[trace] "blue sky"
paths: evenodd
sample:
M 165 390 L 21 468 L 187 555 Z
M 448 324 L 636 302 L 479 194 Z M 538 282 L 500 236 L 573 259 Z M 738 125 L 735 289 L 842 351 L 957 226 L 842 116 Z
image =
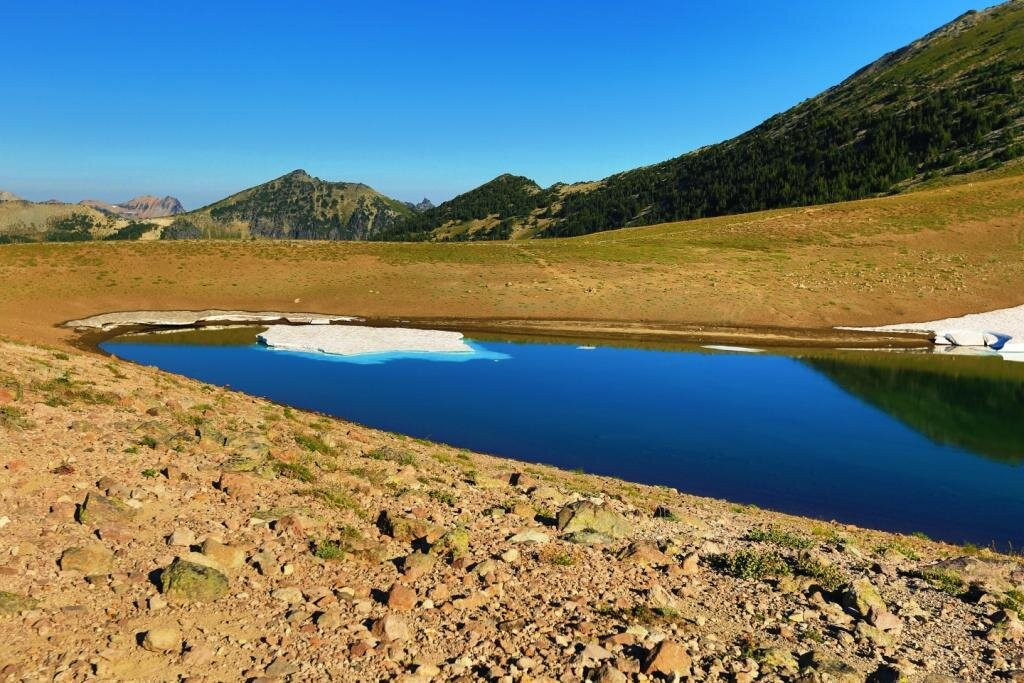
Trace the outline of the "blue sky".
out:
M 189 209 L 300 167 L 324 179 L 363 181 L 396 198 L 444 200 L 506 171 L 529 176 L 543 184 L 590 179 L 660 160 L 733 136 L 839 81 L 861 66 L 985 2 L 965 0 L 714 0 L 519 2 L 417 2 L 205 1 L 159 2 L 13 0 L 5 4 L 0 32 L 0 60 L 4 72 L 0 110 L 0 187 L 36 200 L 49 198 L 122 200 L 140 193 L 175 194 Z

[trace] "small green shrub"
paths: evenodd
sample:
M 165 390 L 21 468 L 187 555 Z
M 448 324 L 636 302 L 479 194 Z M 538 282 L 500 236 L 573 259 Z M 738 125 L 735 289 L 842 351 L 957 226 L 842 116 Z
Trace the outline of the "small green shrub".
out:
M 299 492 L 302 495 L 312 496 L 318 498 L 329 506 L 336 509 L 344 509 L 351 510 L 361 517 L 368 515 L 360 504 L 349 492 L 337 487 L 327 488 L 319 487 Z
M 309 451 L 326 455 L 333 453 L 333 448 L 323 441 L 321 437 L 311 434 L 307 435 L 301 434 L 296 434 L 294 438 L 297 444 Z
M 884 555 L 890 551 L 895 551 L 912 560 L 917 560 L 919 557 L 915 550 L 907 544 L 895 539 L 892 539 L 876 546 L 874 550 L 879 555 Z
M 999 606 L 1004 609 L 1011 609 L 1020 614 L 1024 613 L 1024 591 L 1012 589 L 1005 592 L 998 602 Z
M 574 563 L 574 559 L 569 555 L 565 553 L 559 553 L 551 556 L 548 560 L 550 564 L 561 566 L 572 566 Z
M 12 406 L 2 406 L 0 409 L 0 427 L 8 429 L 21 429 L 27 427 L 30 423 L 24 416 L 24 411 L 19 408 Z
M 276 473 L 281 476 L 300 481 L 304 483 L 311 483 L 316 481 L 316 477 L 312 471 L 305 465 L 298 463 L 276 461 L 273 466 Z
M 138 440 L 138 445 L 147 447 L 151 449 L 155 449 L 158 445 L 156 440 L 153 436 L 145 435 Z
M 937 568 L 926 568 L 921 571 L 921 577 L 933 587 L 954 596 L 962 594 L 966 588 L 966 583 L 960 574 L 953 570 Z
M 416 464 L 416 458 L 412 453 L 402 450 L 392 448 L 388 446 L 383 446 L 366 453 L 365 457 L 375 460 L 389 461 L 403 466 Z
M 737 578 L 748 579 L 760 579 L 774 577 L 786 576 L 792 573 L 790 566 L 777 552 L 771 551 L 766 552 L 746 549 L 731 553 L 724 553 L 712 556 L 709 564 L 717 571 Z
M 321 559 L 331 561 L 342 560 L 346 558 L 348 554 L 348 549 L 341 544 L 334 541 L 327 540 L 323 541 L 319 541 L 315 544 L 314 555 Z
M 457 498 L 452 492 L 439 490 L 431 490 L 428 494 L 430 498 L 451 506 L 455 506 L 457 503 Z
M 141 475 L 146 478 L 154 478 L 158 476 L 157 470 L 152 468 L 149 468 L 142 470 Z
M 802 535 L 782 530 L 776 527 L 768 527 L 764 528 L 752 529 L 745 535 L 745 540 L 756 542 L 767 542 L 782 547 L 796 549 L 807 549 L 813 545 L 812 540 Z
M 795 570 L 797 574 L 816 579 L 823 587 L 833 591 L 837 589 L 846 582 L 846 578 L 842 571 L 836 566 L 818 559 L 808 553 L 802 553 L 795 562 Z

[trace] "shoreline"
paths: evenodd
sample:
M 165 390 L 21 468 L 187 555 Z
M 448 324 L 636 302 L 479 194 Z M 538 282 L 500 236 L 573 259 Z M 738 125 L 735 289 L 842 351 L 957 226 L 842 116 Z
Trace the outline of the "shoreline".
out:
M 505 337 L 584 343 L 595 341 L 690 345 L 717 344 L 770 347 L 847 348 L 868 349 L 926 349 L 932 346 L 930 336 L 923 332 L 901 332 L 831 328 L 808 328 L 690 324 L 655 321 L 633 321 L 601 319 L 529 318 L 393 317 L 370 317 L 324 314 L 301 314 L 235 311 L 236 320 L 202 319 L 203 311 L 147 311 L 106 313 L 56 324 L 75 333 L 68 342 L 73 348 L 107 355 L 98 345 L 111 338 L 126 333 L 219 326 L 274 325 L 307 325 L 295 319 L 305 316 L 332 320 L 331 325 L 358 325 L 368 327 L 402 327 Z M 116 321 L 116 324 L 76 324 L 94 319 Z M 187 317 L 183 313 L 193 314 L 192 322 L 179 322 Z M 163 312 L 168 316 L 163 322 L 158 318 Z

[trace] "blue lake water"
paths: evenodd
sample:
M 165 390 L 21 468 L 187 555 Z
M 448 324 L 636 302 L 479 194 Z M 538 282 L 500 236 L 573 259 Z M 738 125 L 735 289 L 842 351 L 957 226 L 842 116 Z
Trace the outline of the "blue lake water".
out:
M 948 541 L 1020 547 L 1024 541 L 1024 382 L 974 373 L 935 373 L 928 365 L 904 367 L 877 356 L 832 352 L 807 356 L 676 351 L 610 347 L 582 348 L 574 344 L 471 341 L 477 353 L 457 358 L 430 355 L 357 357 L 348 359 L 267 349 L 255 344 L 220 346 L 112 340 L 101 346 L 116 356 L 303 408 L 320 411 L 374 427 L 531 462 L 553 464 L 814 517 L 903 532 L 919 531 Z

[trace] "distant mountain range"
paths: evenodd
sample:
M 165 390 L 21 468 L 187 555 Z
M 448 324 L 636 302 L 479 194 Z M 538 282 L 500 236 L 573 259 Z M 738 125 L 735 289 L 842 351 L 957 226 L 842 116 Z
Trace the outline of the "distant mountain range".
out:
M 161 198 L 150 195 L 142 195 L 120 203 L 111 204 L 98 200 L 82 200 L 80 204 L 91 207 L 106 213 L 110 213 L 128 218 L 145 219 L 169 216 L 184 213 L 185 209 L 177 198 L 169 196 Z
M 473 240 L 571 236 L 624 227 L 849 200 L 904 191 L 930 179 L 994 167 L 1024 155 L 1024 0 L 1014 0 L 981 12 L 969 12 L 916 41 L 869 64 L 839 84 L 732 139 L 657 164 L 619 173 L 597 181 L 542 187 L 527 177 L 505 174 L 437 206 L 425 199 L 417 204 L 392 199 L 361 183 L 325 181 L 298 170 L 188 213 L 175 198 L 140 197 L 114 206 L 89 200 L 82 206 L 119 219 L 155 221 L 146 228 L 135 226 L 119 235 L 171 239 L 237 238 L 361 240 Z M 17 219 L 0 217 L 0 236 L 11 222 L 24 228 L 24 216 L 8 209 Z M 125 226 L 90 228 L 94 237 Z

